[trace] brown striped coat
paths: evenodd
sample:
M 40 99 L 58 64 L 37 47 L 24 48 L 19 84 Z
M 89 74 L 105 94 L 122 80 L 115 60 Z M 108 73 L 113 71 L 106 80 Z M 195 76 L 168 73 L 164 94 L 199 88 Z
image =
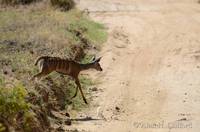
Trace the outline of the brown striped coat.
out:
M 99 62 L 101 58 L 101 57 L 95 60 L 95 58 L 91 63 L 83 64 L 79 63 L 72 60 L 64 59 L 57 57 L 43 56 L 41 57 L 40 57 L 36 60 L 35 65 L 39 65 L 40 72 L 32 77 L 32 81 L 35 78 L 41 78 L 41 77 L 49 74 L 54 71 L 55 71 L 62 74 L 71 76 L 71 77 L 75 79 L 75 82 L 77 86 L 75 94 L 72 98 L 76 97 L 78 91 L 78 87 L 80 91 L 83 99 L 86 104 L 87 102 L 82 91 L 80 83 L 78 77 L 79 73 L 84 70 L 91 69 L 95 69 L 98 71 L 102 71 L 102 69 Z

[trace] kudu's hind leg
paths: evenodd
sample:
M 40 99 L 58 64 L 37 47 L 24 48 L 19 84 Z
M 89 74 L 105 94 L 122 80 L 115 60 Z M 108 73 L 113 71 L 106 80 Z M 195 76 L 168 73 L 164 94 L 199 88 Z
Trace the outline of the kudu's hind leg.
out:
M 41 69 L 43 70 L 39 73 L 33 76 L 31 80 L 34 80 L 36 78 L 40 79 L 42 77 L 51 73 L 53 71 L 47 70 Z
M 40 79 L 43 75 L 43 73 L 41 72 L 37 74 L 32 77 L 31 80 L 34 80 L 36 78 Z
M 78 79 L 76 79 L 75 82 L 77 85 L 81 93 L 83 99 L 86 105 L 87 104 L 88 104 L 82 90 L 81 87 L 80 83 Z

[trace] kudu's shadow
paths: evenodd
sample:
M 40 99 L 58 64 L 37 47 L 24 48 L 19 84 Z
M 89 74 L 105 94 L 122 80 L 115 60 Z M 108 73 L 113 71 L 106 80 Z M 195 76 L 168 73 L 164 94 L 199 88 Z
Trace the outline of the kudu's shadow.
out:
M 102 120 L 104 119 L 100 119 L 89 117 L 84 117 L 82 118 L 73 118 L 69 120 L 74 121 L 95 121 Z

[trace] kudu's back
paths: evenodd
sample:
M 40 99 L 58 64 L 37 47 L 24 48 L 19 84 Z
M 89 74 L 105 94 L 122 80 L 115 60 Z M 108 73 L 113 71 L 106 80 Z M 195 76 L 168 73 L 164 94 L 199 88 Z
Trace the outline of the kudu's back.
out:
M 40 71 L 45 74 L 49 74 L 49 73 L 54 71 L 64 74 L 70 74 L 70 64 L 74 63 L 73 61 L 66 59 L 62 59 L 58 57 L 51 57 L 47 56 L 43 56 L 39 58 L 38 58 L 35 64 L 36 65 L 38 65 L 39 63 Z

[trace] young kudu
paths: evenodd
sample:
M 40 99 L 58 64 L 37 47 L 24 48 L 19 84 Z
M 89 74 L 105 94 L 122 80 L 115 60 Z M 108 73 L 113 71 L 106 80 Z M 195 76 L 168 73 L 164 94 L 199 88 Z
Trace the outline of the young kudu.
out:
M 41 77 L 49 74 L 54 71 L 58 72 L 58 73 L 71 76 L 74 79 L 77 86 L 76 89 L 74 96 L 72 98 L 76 97 L 78 91 L 78 87 L 79 88 L 81 95 L 85 103 L 87 104 L 87 102 L 82 90 L 80 82 L 78 76 L 81 71 L 89 69 L 95 69 L 98 71 L 102 71 L 102 69 L 99 63 L 101 58 L 101 57 L 97 59 L 94 58 L 92 62 L 90 63 L 85 64 L 81 64 L 71 60 L 66 59 L 62 59 L 58 57 L 55 57 L 43 56 L 38 58 L 35 64 L 36 65 L 39 63 L 40 72 L 37 74 L 33 76 L 32 80 L 35 78 L 41 78 Z

